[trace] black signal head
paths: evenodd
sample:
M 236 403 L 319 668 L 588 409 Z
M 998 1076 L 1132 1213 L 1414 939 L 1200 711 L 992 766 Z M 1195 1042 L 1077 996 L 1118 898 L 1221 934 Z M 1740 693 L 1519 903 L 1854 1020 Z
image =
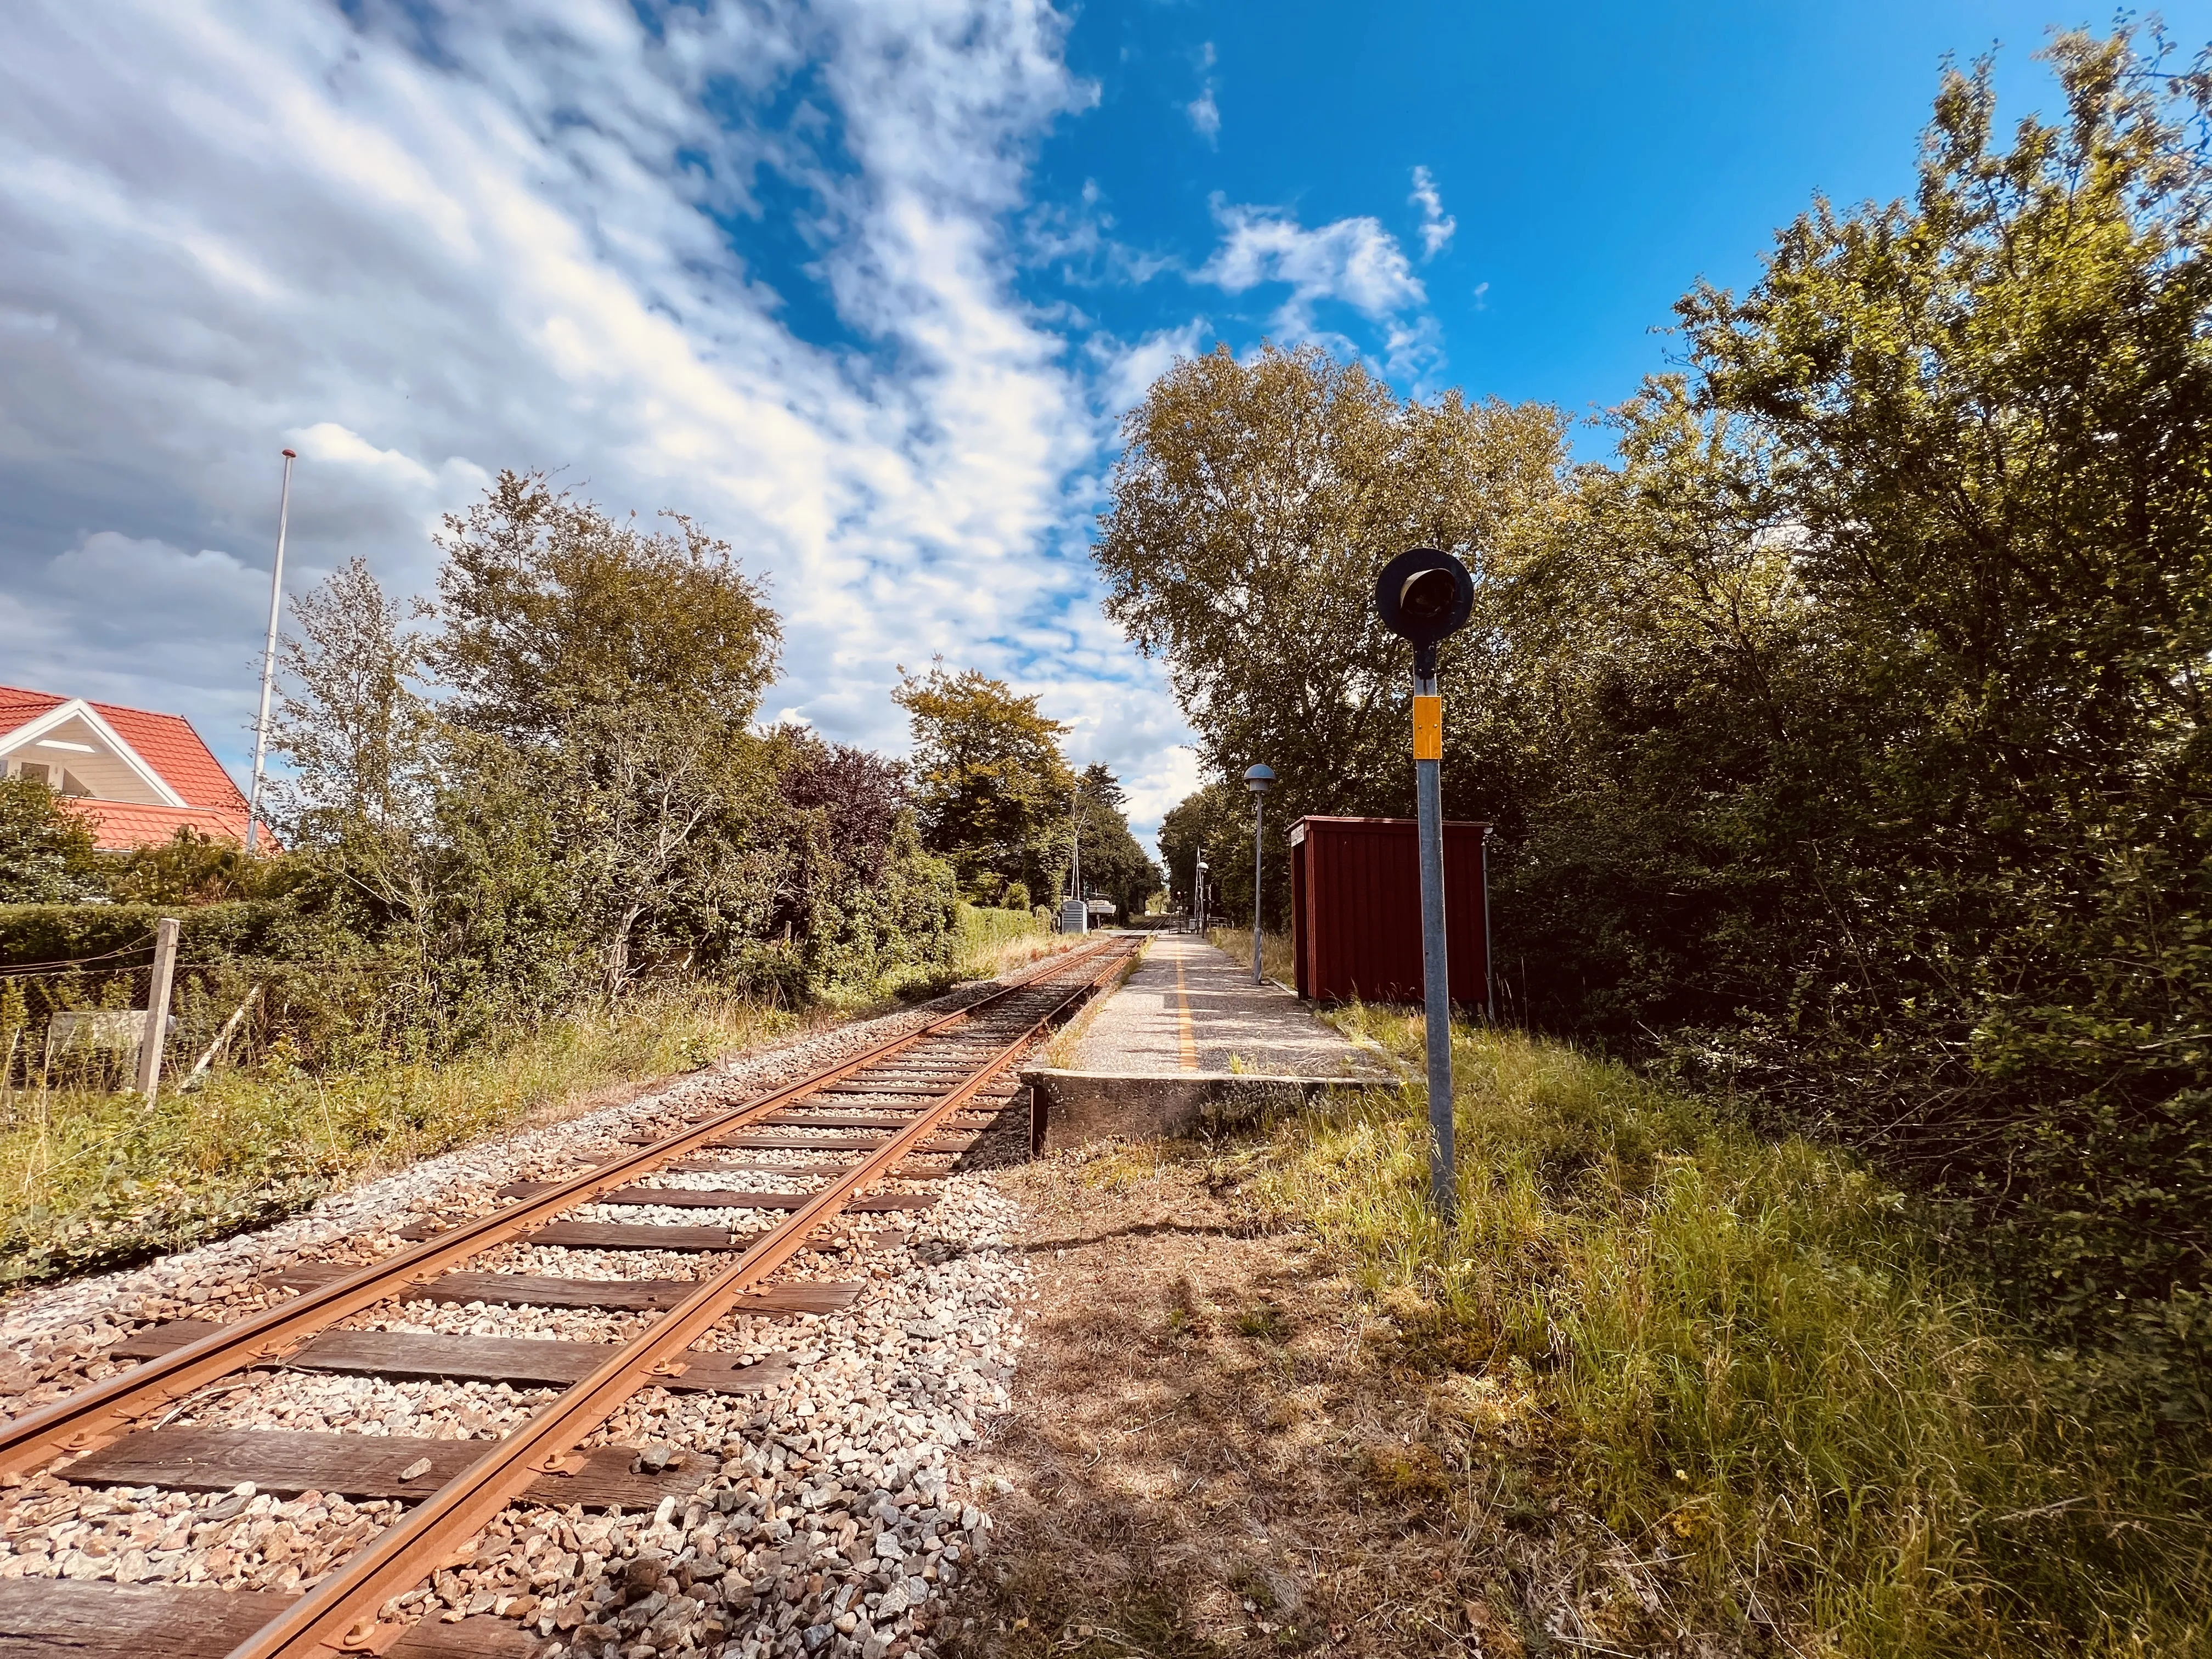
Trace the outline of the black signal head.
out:
M 1395 557 L 1383 568 L 1376 583 L 1376 603 L 1378 617 L 1388 629 L 1419 647 L 1431 647 L 1464 626 L 1471 613 L 1474 593 L 1473 579 L 1461 561 L 1437 549 L 1413 549 Z

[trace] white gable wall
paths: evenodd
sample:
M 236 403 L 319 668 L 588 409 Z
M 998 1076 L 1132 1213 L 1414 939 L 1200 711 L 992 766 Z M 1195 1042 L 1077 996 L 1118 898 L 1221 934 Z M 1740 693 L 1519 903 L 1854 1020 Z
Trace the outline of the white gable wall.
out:
M 182 805 L 181 799 L 151 776 L 149 769 L 94 717 L 66 706 L 0 738 L 0 763 L 8 776 L 18 775 L 25 763 L 49 767 L 48 781 L 58 789 L 63 787 L 65 770 L 91 798 L 123 803 Z

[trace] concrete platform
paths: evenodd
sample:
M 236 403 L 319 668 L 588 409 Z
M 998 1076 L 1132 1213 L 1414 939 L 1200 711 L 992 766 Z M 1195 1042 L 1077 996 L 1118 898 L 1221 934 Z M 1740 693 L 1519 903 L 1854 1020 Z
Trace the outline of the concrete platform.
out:
M 1357 1046 L 1322 1024 L 1279 986 L 1252 984 L 1249 961 L 1237 962 L 1194 934 L 1155 934 L 1146 960 L 1088 1020 L 1067 1069 L 1035 1068 L 1022 1074 L 1032 1092 L 1032 1148 L 1043 1152 L 1111 1136 L 1174 1135 L 1255 1121 L 1272 1109 L 1294 1109 L 1331 1088 L 1397 1081 L 1396 1069 L 1376 1051 Z

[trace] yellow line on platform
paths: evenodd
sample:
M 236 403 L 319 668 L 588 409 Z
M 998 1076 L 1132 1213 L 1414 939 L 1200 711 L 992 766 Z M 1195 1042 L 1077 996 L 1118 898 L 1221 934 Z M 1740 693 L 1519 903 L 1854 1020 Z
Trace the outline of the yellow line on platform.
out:
M 1178 1012 L 1179 1063 L 1182 1070 L 1197 1071 L 1197 1058 L 1183 962 L 1179 957 L 1176 963 Z

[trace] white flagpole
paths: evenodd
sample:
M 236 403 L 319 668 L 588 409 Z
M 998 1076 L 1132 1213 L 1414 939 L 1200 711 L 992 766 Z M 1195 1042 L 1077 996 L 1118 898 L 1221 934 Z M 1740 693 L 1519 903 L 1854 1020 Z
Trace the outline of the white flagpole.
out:
M 283 569 L 289 514 L 289 482 L 296 451 L 283 449 L 283 465 L 279 525 L 272 574 L 269 616 L 261 682 L 246 845 L 249 853 L 256 848 L 273 681 L 275 652 L 280 623 Z

